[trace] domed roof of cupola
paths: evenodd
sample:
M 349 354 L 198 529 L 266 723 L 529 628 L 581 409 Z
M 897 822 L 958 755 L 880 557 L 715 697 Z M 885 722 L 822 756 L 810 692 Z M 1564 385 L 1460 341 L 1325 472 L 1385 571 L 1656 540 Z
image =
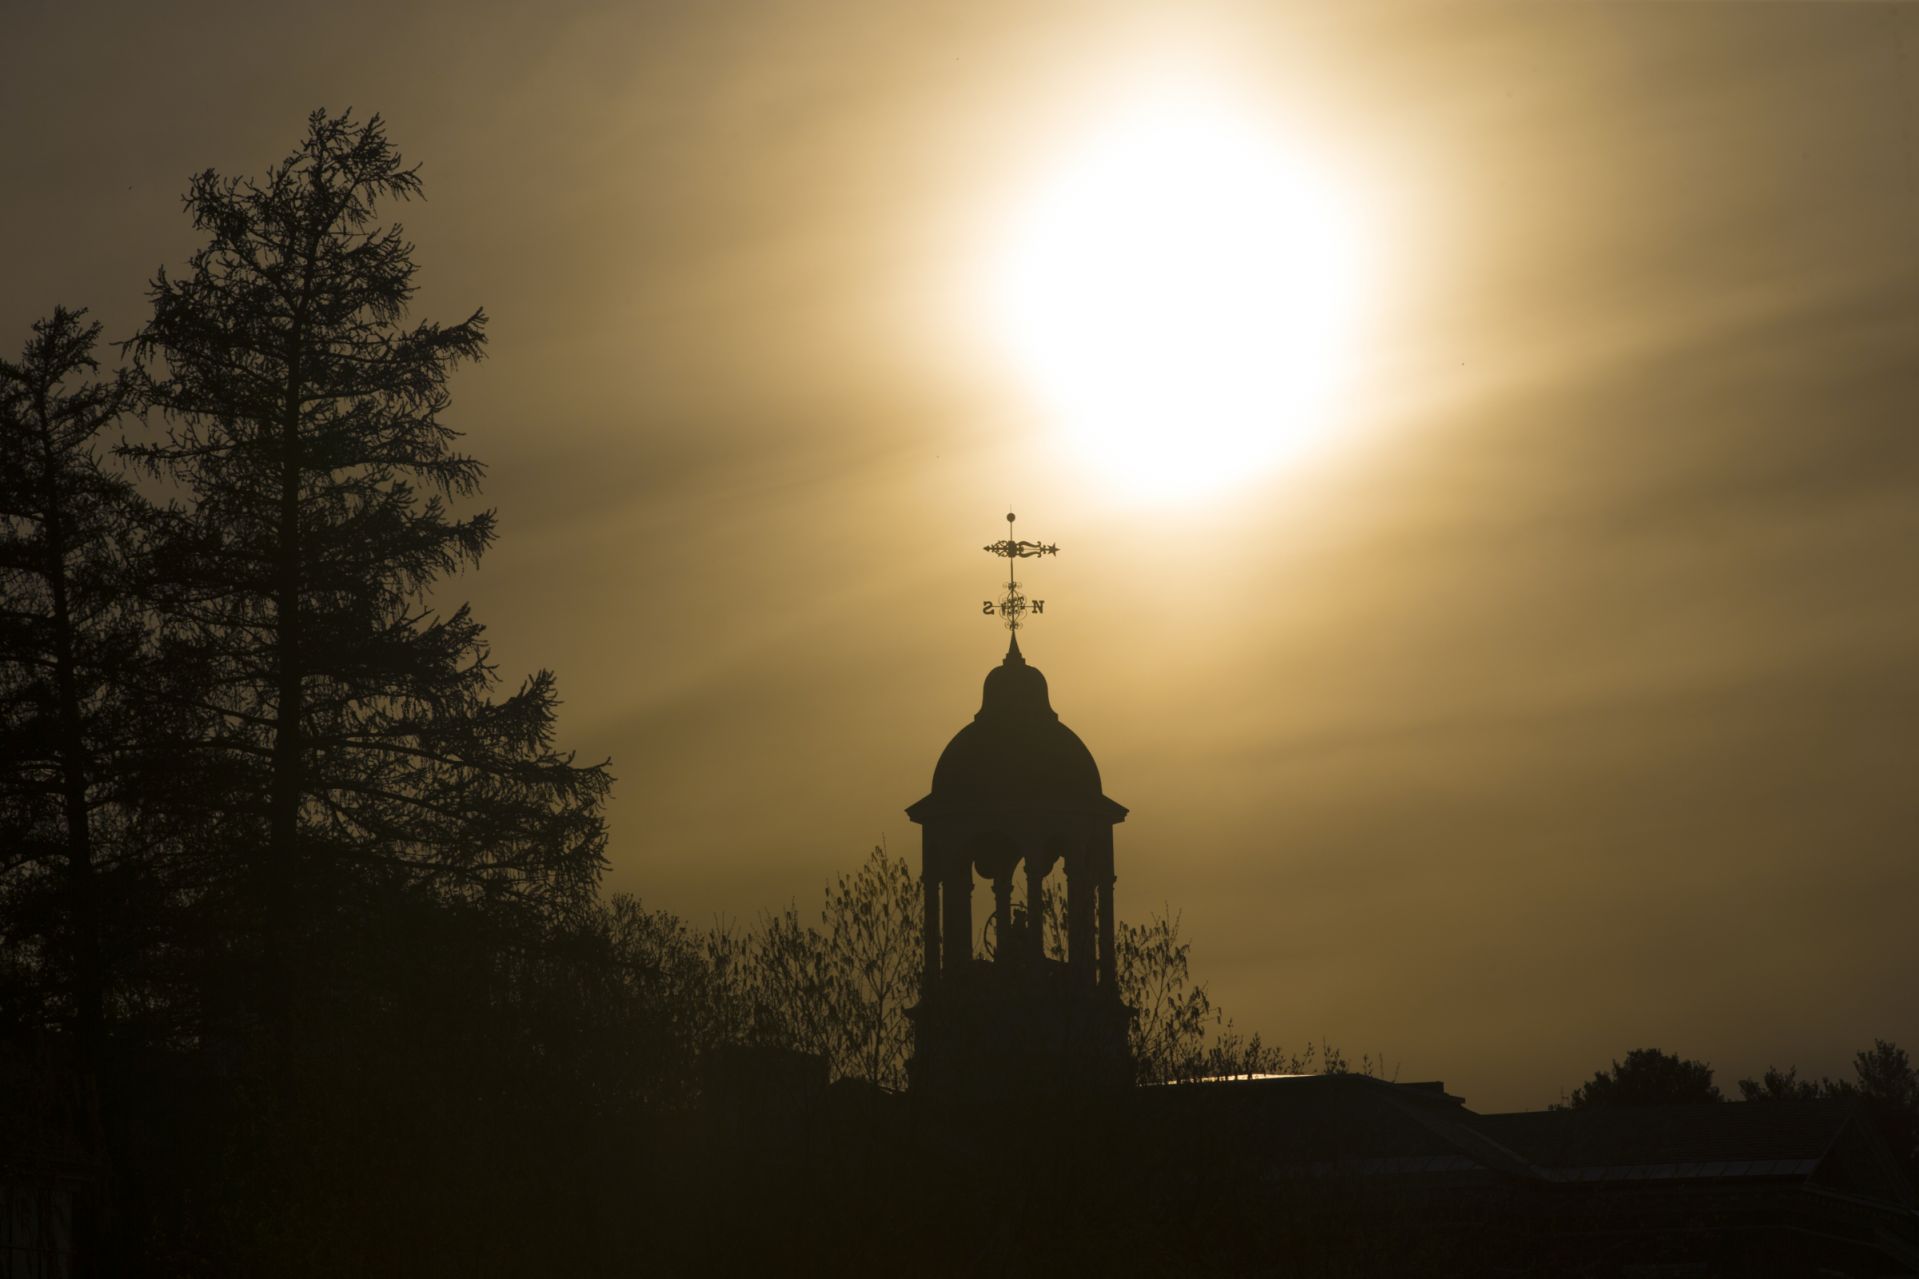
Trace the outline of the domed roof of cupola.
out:
M 1045 675 L 1024 660 L 1015 639 L 1005 658 L 985 679 L 980 712 L 951 739 L 935 766 L 931 793 L 907 812 L 916 820 L 940 812 L 1082 811 L 1121 821 L 1126 810 L 1103 795 L 1098 767 L 1089 749 L 1052 709 Z

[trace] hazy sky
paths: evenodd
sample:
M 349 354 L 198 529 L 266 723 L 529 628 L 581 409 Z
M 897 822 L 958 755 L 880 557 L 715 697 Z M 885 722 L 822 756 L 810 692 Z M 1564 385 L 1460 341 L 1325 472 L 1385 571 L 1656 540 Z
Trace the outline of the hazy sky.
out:
M 1199 969 L 1238 1021 L 1290 1046 L 1320 1036 L 1461 1092 L 1476 1109 L 1543 1105 L 1636 1045 L 1710 1059 L 1724 1086 L 1771 1063 L 1835 1072 L 1876 1034 L 1919 1048 L 1919 259 L 1919 5 L 1830 3 L 966 4 L 117 5 L 9 0 L 0 86 L 0 348 L 56 303 L 91 306 L 117 338 L 139 323 L 146 279 L 197 244 L 178 202 L 191 172 L 256 173 L 291 148 L 313 106 L 382 113 L 402 153 L 423 163 L 428 202 L 401 210 L 422 264 L 419 316 L 492 315 L 490 357 L 454 380 L 455 411 L 502 518 L 499 548 L 446 596 L 472 598 L 505 672 L 559 671 L 566 742 L 615 763 L 610 885 L 704 922 L 816 897 L 877 840 L 918 859 L 906 817 L 1005 642 L 977 602 L 992 593 L 1002 512 L 1063 550 L 1026 577 L 1049 606 L 1022 642 L 1131 817 L 1118 833 L 1121 915 L 1180 909 Z M 1277 138 L 1350 214 L 1370 280 L 1345 392 L 1322 410 L 1311 448 L 1186 500 L 1106 484 L 1008 353 L 980 293 L 1010 218 L 1146 98 L 1201 90 Z

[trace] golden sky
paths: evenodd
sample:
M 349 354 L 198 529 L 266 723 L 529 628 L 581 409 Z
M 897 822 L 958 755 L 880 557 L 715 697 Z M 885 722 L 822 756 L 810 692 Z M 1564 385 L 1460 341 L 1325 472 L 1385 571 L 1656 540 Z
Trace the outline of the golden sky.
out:
M 8 7 L 0 127 L 0 332 L 10 350 L 54 303 L 91 306 L 117 338 L 139 323 L 145 280 L 196 245 L 178 198 L 196 169 L 255 174 L 292 146 L 313 106 L 383 113 L 402 152 L 423 163 L 429 203 L 402 211 L 422 264 L 421 316 L 492 315 L 488 361 L 455 377 L 455 420 L 485 462 L 503 536 L 483 569 L 447 589 L 474 602 L 504 672 L 559 671 L 567 742 L 615 764 L 611 884 L 702 922 L 815 898 L 874 841 L 917 857 L 911 804 L 1005 643 L 977 602 L 992 593 L 1001 514 L 1063 549 L 1025 577 L 1049 607 L 1022 640 L 1131 817 L 1118 833 L 1121 915 L 1181 909 L 1199 969 L 1239 1021 L 1291 1046 L 1322 1035 L 1490 1109 L 1542 1105 L 1636 1045 L 1712 1060 L 1724 1085 L 1773 1063 L 1834 1072 L 1875 1035 L 1919 1047 L 1919 983 L 1911 979 L 1919 848 L 1919 5 L 1825 3 L 969 3 L 120 5 L 26 1 Z M 1008 231 L 1054 177 L 1168 94 L 1203 97 L 1284 146 L 1306 181 L 1336 194 L 1366 278 L 1340 393 L 1314 410 L 1309 445 L 1189 495 L 1115 483 L 1020 366 L 985 295 Z

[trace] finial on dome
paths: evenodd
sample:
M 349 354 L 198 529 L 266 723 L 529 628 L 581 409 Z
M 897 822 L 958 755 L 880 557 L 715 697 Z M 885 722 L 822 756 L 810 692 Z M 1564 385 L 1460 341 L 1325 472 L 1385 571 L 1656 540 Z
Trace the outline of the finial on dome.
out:
M 1009 648 L 1004 660 L 1004 665 L 1024 665 L 1025 661 L 1019 647 L 1017 640 L 1017 632 L 1013 631 L 1009 637 Z

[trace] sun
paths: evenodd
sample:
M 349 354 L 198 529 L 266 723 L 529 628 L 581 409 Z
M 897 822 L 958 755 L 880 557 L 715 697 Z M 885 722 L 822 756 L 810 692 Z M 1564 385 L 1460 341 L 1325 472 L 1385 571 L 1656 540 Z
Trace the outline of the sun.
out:
M 1112 124 L 1039 183 L 1002 247 L 992 277 L 992 322 L 1079 459 L 1128 497 L 1181 498 L 1212 491 L 1270 468 L 1325 434 L 1352 363 L 1363 287 L 1359 235 L 1339 192 L 1246 119 L 1215 107 L 1175 103 L 1138 111 Z

